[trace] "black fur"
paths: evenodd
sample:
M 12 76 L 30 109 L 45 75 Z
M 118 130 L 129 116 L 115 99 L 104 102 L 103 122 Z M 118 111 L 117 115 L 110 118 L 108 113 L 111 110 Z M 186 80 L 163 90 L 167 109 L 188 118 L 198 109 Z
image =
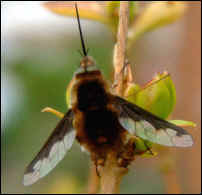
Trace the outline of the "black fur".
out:
M 86 111 L 92 109 L 92 108 L 97 109 L 103 108 L 106 106 L 108 98 L 104 88 L 103 87 L 101 83 L 97 80 L 95 80 L 91 81 L 85 82 L 80 85 L 78 89 L 78 109 L 82 111 Z
M 85 82 L 81 84 L 78 89 L 78 109 L 84 113 L 84 130 L 90 140 L 95 144 L 99 144 L 98 139 L 100 138 L 98 137 L 103 137 L 107 140 L 106 144 L 113 144 L 114 141 L 119 133 L 118 132 L 120 128 L 120 125 L 118 121 L 117 113 L 116 113 L 106 107 L 109 99 L 107 94 L 102 84 L 98 80 L 94 80 L 92 81 Z

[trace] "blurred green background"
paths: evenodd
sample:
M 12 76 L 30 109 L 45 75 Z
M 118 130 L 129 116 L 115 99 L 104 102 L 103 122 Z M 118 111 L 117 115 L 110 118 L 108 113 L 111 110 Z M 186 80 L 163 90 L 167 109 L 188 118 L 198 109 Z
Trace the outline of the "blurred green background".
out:
M 63 161 L 47 176 L 32 186 L 24 187 L 22 181 L 25 168 L 39 150 L 54 128 L 59 119 L 51 114 L 40 112 L 43 108 L 49 106 L 62 112 L 66 112 L 65 92 L 67 86 L 79 64 L 81 57 L 77 50 L 81 48 L 77 24 L 74 18 L 54 15 L 41 7 L 39 2 L 8 2 L 4 1 L 1 5 L 2 16 L 1 73 L 1 170 L 1 184 L 3 193 L 85 193 L 87 188 L 89 165 L 89 156 L 81 151 L 79 144 L 75 143 Z M 177 106 L 171 118 L 190 120 L 197 123 L 197 128 L 188 128 L 189 133 L 193 134 L 196 143 L 193 148 L 172 150 L 176 155 L 178 177 L 182 193 L 198 193 L 202 190 L 200 185 L 201 177 L 201 159 L 200 140 L 201 122 L 200 117 L 201 113 L 200 109 L 201 87 L 200 83 L 201 75 L 201 43 L 201 17 L 201 3 L 187 4 L 188 10 L 182 19 L 175 23 L 145 36 L 137 42 L 130 58 L 135 74 L 135 81 L 142 84 L 150 80 L 155 73 L 167 70 L 171 75 L 176 86 L 177 96 Z M 131 167 L 128 175 L 124 177 L 121 187 L 121 193 L 166 193 L 166 184 L 156 162 L 161 156 L 151 159 L 137 159 Z M 89 53 L 95 60 L 109 82 L 112 80 L 112 61 L 114 41 L 111 32 L 102 24 L 82 19 L 82 27 L 87 44 L 90 49 Z

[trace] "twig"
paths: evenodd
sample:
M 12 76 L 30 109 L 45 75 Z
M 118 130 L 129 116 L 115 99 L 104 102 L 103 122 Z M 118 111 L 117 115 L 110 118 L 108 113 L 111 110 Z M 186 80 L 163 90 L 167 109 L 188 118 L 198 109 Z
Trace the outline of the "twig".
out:
M 121 73 L 123 69 L 125 63 L 126 55 L 127 34 L 128 32 L 128 24 L 129 8 L 128 1 L 122 1 L 120 2 L 119 21 L 117 37 L 117 42 L 114 49 L 114 79 L 116 83 L 116 91 L 115 89 L 116 94 L 121 95 L 119 96 L 123 95 L 123 77 Z
M 100 172 L 101 176 L 101 194 L 118 194 L 119 192 L 119 188 L 122 177 L 128 172 L 128 169 L 120 166 L 118 166 L 118 164 L 116 155 L 117 154 L 112 151 L 108 153 L 106 161 L 104 166 L 101 170 Z
M 99 184 L 99 178 L 96 171 L 96 167 L 94 163 L 92 162 L 91 161 L 90 169 L 90 173 L 88 181 L 88 190 L 87 188 L 88 194 L 96 194 L 98 192 Z
M 118 31 L 117 36 L 117 44 L 115 45 L 114 58 L 114 76 L 116 84 L 116 88 L 115 90 L 116 94 L 122 96 L 123 94 L 123 77 L 121 73 L 123 69 L 126 57 L 126 46 L 127 40 L 128 24 L 129 8 L 128 1 L 122 1 L 124 2 L 120 2 L 119 21 Z M 103 194 L 112 194 L 119 193 L 119 188 L 122 177 L 128 172 L 128 169 L 120 165 L 117 158 L 117 154 L 119 153 L 121 149 L 117 148 L 116 150 L 111 150 L 113 151 L 108 152 L 107 157 L 105 160 L 105 163 L 103 167 L 101 167 L 100 171 L 101 189 L 100 193 Z

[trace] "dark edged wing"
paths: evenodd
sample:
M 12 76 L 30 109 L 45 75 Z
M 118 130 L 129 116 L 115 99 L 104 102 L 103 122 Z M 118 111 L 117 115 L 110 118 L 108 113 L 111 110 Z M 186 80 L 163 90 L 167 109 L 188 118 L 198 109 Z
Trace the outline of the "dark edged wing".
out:
M 38 180 L 46 175 L 62 160 L 66 153 L 71 147 L 74 141 L 76 132 L 75 131 L 72 124 L 73 122 L 73 114 L 72 110 L 69 110 L 58 124 L 40 151 L 26 169 L 24 176 L 23 184 L 26 185 L 30 185 L 34 183 Z
M 129 102 L 117 96 L 114 96 L 114 105 L 119 111 L 119 121 L 122 126 L 130 133 L 137 136 L 141 137 L 141 138 L 158 144 L 167 146 L 184 147 L 189 147 L 193 145 L 193 141 L 192 136 L 188 133 L 182 128 L 177 126 L 162 119 L 141 108 L 140 107 Z

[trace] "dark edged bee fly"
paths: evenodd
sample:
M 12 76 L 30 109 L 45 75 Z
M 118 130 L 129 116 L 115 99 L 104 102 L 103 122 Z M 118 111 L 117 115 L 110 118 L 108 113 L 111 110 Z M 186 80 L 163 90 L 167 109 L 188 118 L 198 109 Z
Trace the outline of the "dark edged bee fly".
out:
M 158 117 L 118 96 L 112 94 L 108 85 L 104 79 L 101 72 L 97 67 L 93 59 L 87 55 L 87 51 L 83 39 L 77 5 L 75 5 L 82 46 L 83 54 L 84 55 L 80 62 L 80 66 L 74 76 L 73 81 L 73 86 L 71 92 L 71 97 L 70 108 L 58 124 L 42 148 L 27 168 L 24 175 L 24 185 L 30 185 L 46 175 L 63 159 L 66 153 L 71 147 L 75 139 L 79 142 L 81 146 L 90 152 L 92 158 L 97 155 L 103 157 L 106 155 L 108 149 L 120 147 L 118 146 L 124 141 L 123 138 L 126 132 L 141 138 L 164 146 L 185 147 L 192 146 L 193 143 L 192 136 L 183 129 Z

